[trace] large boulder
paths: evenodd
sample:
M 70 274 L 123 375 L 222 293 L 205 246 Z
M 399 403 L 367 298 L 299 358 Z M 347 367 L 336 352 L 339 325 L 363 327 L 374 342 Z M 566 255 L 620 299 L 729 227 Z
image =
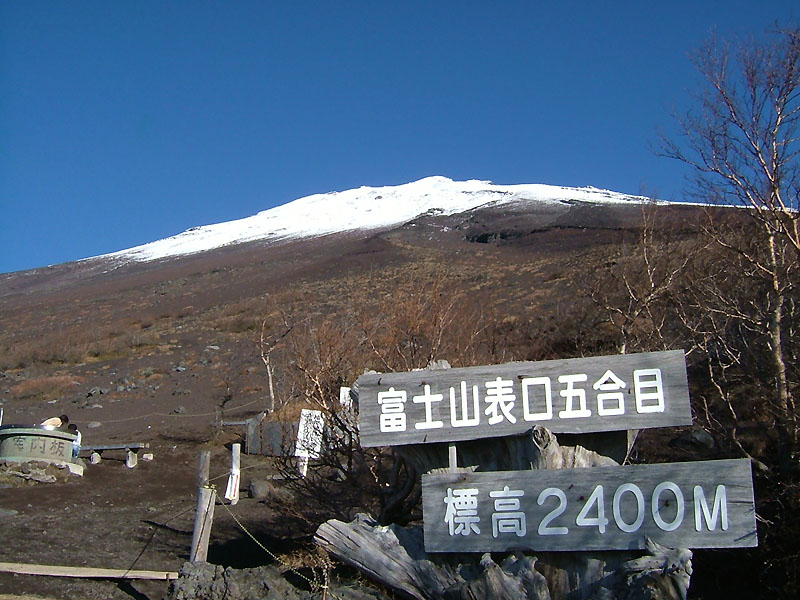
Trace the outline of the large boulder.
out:
M 268 481 L 259 479 L 252 479 L 248 487 L 249 497 L 261 502 L 265 502 L 276 496 L 274 485 Z

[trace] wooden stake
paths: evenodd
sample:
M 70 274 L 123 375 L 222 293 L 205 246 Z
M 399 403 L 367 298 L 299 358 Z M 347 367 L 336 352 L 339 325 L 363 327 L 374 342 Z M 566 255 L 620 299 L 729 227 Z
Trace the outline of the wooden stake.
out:
M 223 415 L 223 409 L 219 406 L 215 406 L 214 411 L 215 415 L 214 424 L 214 435 L 217 436 L 221 433 L 224 424 Z
M 210 460 L 211 454 L 210 450 L 201 451 L 199 458 L 198 475 L 197 483 L 199 488 L 207 486 L 209 480 L 210 464 Z
M 208 486 L 211 452 L 207 450 L 200 453 L 198 476 L 198 497 L 190 557 L 190 562 L 206 561 L 211 528 L 213 520 L 213 514 L 216 497 L 216 491 Z
M 297 458 L 297 465 L 298 471 L 301 477 L 305 478 L 307 476 L 307 472 L 309 460 L 308 456 L 301 456 Z

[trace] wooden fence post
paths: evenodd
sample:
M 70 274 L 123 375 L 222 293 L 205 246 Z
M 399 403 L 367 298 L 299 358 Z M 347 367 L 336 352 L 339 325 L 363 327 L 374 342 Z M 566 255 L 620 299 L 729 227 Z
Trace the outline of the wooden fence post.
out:
M 200 453 L 198 478 L 198 497 L 190 557 L 190 562 L 206 561 L 216 498 L 216 491 L 208 486 L 211 453 L 207 450 Z
M 457 459 L 457 450 L 455 444 L 450 443 L 448 449 L 448 463 L 449 461 L 448 470 L 451 472 L 458 472 Z

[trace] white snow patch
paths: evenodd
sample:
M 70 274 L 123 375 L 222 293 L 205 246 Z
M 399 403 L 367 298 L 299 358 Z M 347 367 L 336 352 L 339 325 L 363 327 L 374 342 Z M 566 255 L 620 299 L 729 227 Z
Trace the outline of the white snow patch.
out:
M 400 186 L 366 187 L 339 192 L 311 195 L 239 220 L 191 228 L 178 235 L 100 257 L 129 261 L 148 261 L 197 253 L 228 245 L 259 240 L 270 242 L 312 237 L 341 232 L 382 229 L 402 224 L 423 214 L 455 214 L 488 206 L 549 202 L 576 201 L 599 203 L 639 203 L 651 200 L 643 197 L 626 195 L 592 187 L 574 188 L 536 184 L 496 185 L 486 181 L 473 180 L 458 182 L 438 175 Z

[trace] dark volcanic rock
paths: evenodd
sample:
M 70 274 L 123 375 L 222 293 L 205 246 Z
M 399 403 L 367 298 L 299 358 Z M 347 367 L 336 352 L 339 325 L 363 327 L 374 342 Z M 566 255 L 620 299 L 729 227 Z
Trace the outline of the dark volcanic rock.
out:
M 257 501 L 264 502 L 275 496 L 274 486 L 268 481 L 257 479 L 253 479 L 248 486 L 249 496 Z
M 204 562 L 186 562 L 181 569 L 178 578 L 171 583 L 166 600 L 309 600 L 322 597 L 320 592 L 309 592 L 297 589 L 284 579 L 280 571 L 275 566 L 265 566 L 240 570 Z M 345 600 L 388 600 L 389 596 L 370 586 L 362 585 L 346 585 L 335 582 L 329 586 L 329 597 Z
M 181 569 L 178 578 L 171 585 L 166 599 L 171 600 L 272 600 L 284 599 L 291 600 L 309 597 L 304 594 L 300 596 L 295 589 L 285 581 L 277 569 L 270 566 L 238 570 L 204 562 L 191 563 L 187 561 Z

